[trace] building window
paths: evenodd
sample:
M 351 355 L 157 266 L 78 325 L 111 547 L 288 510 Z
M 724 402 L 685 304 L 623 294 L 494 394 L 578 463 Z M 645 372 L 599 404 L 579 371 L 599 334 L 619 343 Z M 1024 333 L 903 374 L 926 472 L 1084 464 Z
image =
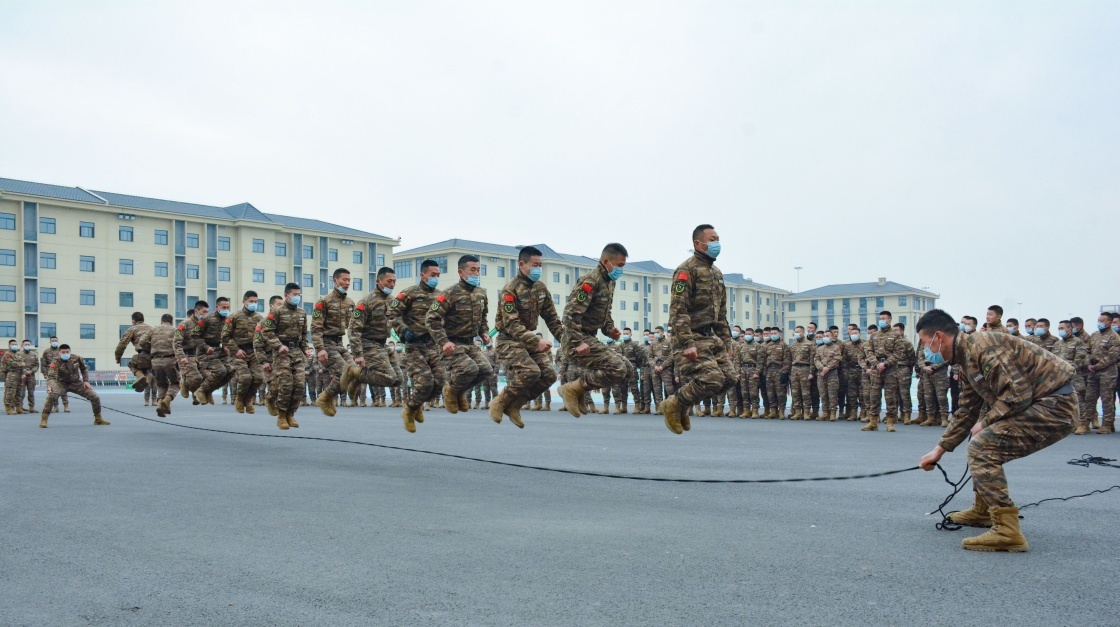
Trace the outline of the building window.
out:
M 788 312 L 795 312 L 796 310 L 796 303 L 794 302 L 789 302 L 788 305 Z
M 328 248 L 328 262 L 334 262 L 338 261 L 338 252 L 339 252 L 337 248 Z
M 94 306 L 96 302 L 95 290 L 80 290 L 80 305 L 85 306 Z
M 265 253 L 265 241 L 262 239 L 255 239 L 255 237 L 252 241 L 252 253 Z
M 310 288 L 314 286 L 313 278 L 313 274 L 303 274 L 303 282 L 300 288 Z
M 256 283 L 264 283 L 265 278 L 265 271 L 262 269 L 253 269 L 252 274 L 252 281 Z
M 134 241 L 134 236 L 133 227 L 127 226 L 119 226 L 119 240 L 125 242 L 130 242 Z
M 622 300 L 621 302 L 620 300 L 620 309 L 623 311 L 627 310 L 626 309 L 626 301 Z
M 276 242 L 274 247 L 275 249 L 275 256 L 287 256 L 287 244 L 280 242 Z
M 560 305 L 560 295 L 556 294 L 553 295 L 553 300 L 555 305 Z
M 377 254 L 375 260 L 376 258 L 376 265 L 380 267 L 384 267 L 385 265 L 385 259 L 386 259 L 384 254 Z
M 357 264 L 361 264 L 363 261 L 363 255 L 361 251 L 353 251 L 353 263 Z M 447 270 L 443 270 L 441 266 L 441 272 Z
M 817 312 L 819 308 L 818 300 L 811 300 L 811 304 L 810 302 L 812 312 Z
M 907 304 L 907 297 L 905 296 L 899 296 L 898 299 L 898 303 L 900 307 L 908 305 Z
M 168 294 L 154 294 L 154 307 L 158 309 L 168 309 Z
M 41 304 L 57 304 L 57 292 L 56 288 L 48 288 L 44 287 L 40 289 L 40 297 L 39 299 Z
M 750 312 L 748 311 L 744 313 L 744 319 L 745 321 L 749 321 L 750 319 Z
M 796 321 L 794 320 L 790 320 L 788 324 L 789 326 L 789 330 L 793 332 L 796 328 Z
M 629 309 L 632 311 L 638 311 L 638 301 L 634 301 L 634 306 Z
M 91 256 L 80 256 L 80 271 L 85 272 L 95 272 L 95 258 Z
M 406 279 L 412 277 L 412 263 L 407 261 L 399 261 L 394 264 L 395 273 L 398 279 Z
M 229 267 L 218 267 L 218 280 L 224 282 L 229 282 L 231 279 L 231 271 Z
M 167 262 L 155 262 L 155 268 L 154 272 L 156 277 L 168 277 L 169 267 Z
M 123 338 L 124 334 L 130 329 L 131 325 L 118 325 L 118 338 Z M 127 367 L 126 360 L 130 361 L 130 358 L 123 358 L 121 365 Z
M 356 291 L 360 292 L 363 291 L 363 281 L 359 278 L 355 278 L 352 282 L 352 288 Z
M 750 295 L 748 294 L 746 295 L 745 296 L 745 303 L 750 303 Z
M 275 285 L 280 286 L 285 286 L 287 283 L 287 276 L 285 272 L 275 272 Z
M 200 301 L 200 297 L 195 295 L 188 295 L 187 298 L 187 304 L 193 307 L 194 303 L 196 303 L 199 299 Z
M 497 274 L 498 278 L 505 278 L 506 274 L 506 268 L 503 266 L 499 266 L 497 269 Z
M 119 259 L 119 273 L 123 275 L 130 275 L 134 274 L 134 267 L 133 260 L 129 259 Z
M 119 307 L 125 307 L 130 308 L 134 306 L 134 296 L 133 292 L 119 292 Z
M 900 316 L 900 322 L 904 327 L 908 327 L 907 318 L 906 314 L 902 316 Z
M 771 301 L 770 297 L 767 297 L 765 303 L 768 307 L 771 304 L 770 299 Z M 769 319 L 769 314 L 767 314 L 767 318 Z
M 56 220 L 53 218 L 39 217 L 39 231 L 43 234 L 56 234 L 57 225 L 56 224 Z
M 218 251 L 231 251 L 231 238 L 227 236 L 218 236 Z
M 57 267 L 56 253 L 44 253 L 40 252 L 40 262 L 39 264 L 41 269 L 56 269 Z
M 560 273 L 558 272 L 553 272 L 552 274 L 553 278 L 553 282 L 558 283 L 560 282 Z
M 45 339 L 49 339 L 53 337 L 57 337 L 57 324 L 52 322 L 40 322 L 40 338 Z
M 565 284 L 570 284 L 571 282 L 571 275 L 569 274 L 565 274 L 564 277 L 565 281 L 564 279 Z
M 96 324 L 84 324 L 80 324 L 80 339 L 87 340 L 91 340 L 96 339 Z
M 877 297 L 876 300 L 876 305 L 877 309 L 882 310 L 884 306 L 884 298 L 882 297 Z
M 619 284 L 619 288 L 622 292 L 626 290 L 626 281 L 620 281 Z
M 16 287 L 13 285 L 0 285 L 0 302 L 16 302 Z
M 304 245 L 302 248 L 302 258 L 308 260 L 314 260 L 314 247 L 309 245 Z
M 200 269 L 198 265 L 187 264 L 186 271 L 186 279 L 199 279 L 199 273 Z
M 829 298 L 826 302 L 826 313 L 830 314 L 834 313 L 834 300 Z
M 93 222 L 80 222 L 80 227 L 79 231 L 80 237 L 87 238 L 93 238 L 95 235 L 95 228 Z
M 663 285 L 663 294 L 666 295 L 668 294 L 668 285 Z
M 480 264 L 480 276 L 487 276 L 488 274 L 488 269 L 486 264 Z
M 0 230 L 16 230 L 16 221 L 15 214 L 7 213 L 0 213 Z
M 199 234 L 195 233 L 188 233 L 186 236 L 186 246 L 189 248 L 199 248 Z
M 0 321 L 0 336 L 10 338 L 16 337 L 16 323 L 13 321 Z
M 669 308 L 668 304 L 664 304 L 663 307 L 663 313 L 667 313 L 666 314 L 669 312 Z

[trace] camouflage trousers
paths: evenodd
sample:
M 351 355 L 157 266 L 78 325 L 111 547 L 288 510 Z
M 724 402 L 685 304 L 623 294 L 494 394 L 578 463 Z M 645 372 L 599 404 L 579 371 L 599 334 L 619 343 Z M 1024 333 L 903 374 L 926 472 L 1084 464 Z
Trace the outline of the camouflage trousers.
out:
M 517 399 L 519 403 L 534 398 L 552 385 L 558 379 L 549 352 L 531 352 L 517 340 L 500 336 L 496 339 L 496 347 L 500 363 L 506 367 L 506 397 Z
M 273 376 L 269 383 L 269 387 L 274 390 L 274 405 L 278 412 L 294 415 L 298 409 L 302 400 L 305 382 L 307 356 L 297 348 L 284 353 L 277 351 L 272 362 Z
M 33 373 L 24 376 L 23 386 L 28 403 L 28 408 L 33 409 L 35 405 L 35 390 L 38 383 Z
M 737 372 L 731 361 L 726 347 L 720 338 L 712 336 L 698 336 L 694 343 L 697 349 L 698 357 L 694 360 L 683 358 L 679 365 L 678 376 L 682 383 L 675 396 L 682 406 L 692 406 L 702 400 L 716 397 L 724 393 L 735 383 Z
M 971 472 L 976 493 L 988 507 L 1015 507 L 1008 493 L 1008 483 L 1002 466 L 1013 460 L 1028 456 L 1061 440 L 1072 433 L 1074 424 L 1078 419 L 1078 407 L 1076 394 L 1067 394 L 1062 396 L 1052 396 L 1039 399 L 1022 412 L 989 425 L 972 439 L 967 448 L 968 465 Z
M 136 354 L 129 362 L 128 367 L 137 380 L 133 385 L 133 390 L 143 390 L 145 393 L 145 399 L 148 400 L 147 393 L 153 382 L 153 378 L 151 372 L 151 357 L 146 354 Z
M 792 414 L 800 414 L 804 417 L 808 417 L 810 412 L 810 382 L 809 377 L 812 369 L 807 365 L 793 365 L 790 372 L 791 402 L 791 410 Z
M 742 408 L 756 410 L 760 408 L 760 379 L 757 367 L 753 365 L 744 365 L 741 370 L 741 376 L 739 384 L 742 401 Z
M 179 367 L 181 386 L 187 393 L 192 393 L 201 386 L 205 378 L 205 373 L 200 369 L 199 357 L 187 357 L 187 364 L 180 363 Z
M 1096 405 L 1099 397 L 1102 409 L 1103 423 L 1112 426 L 1115 421 L 1117 382 L 1117 372 L 1114 367 L 1105 372 L 1089 373 L 1085 381 L 1085 393 L 1081 408 L 1083 416 L 1088 420 L 1093 420 L 1097 415 Z
M 894 387 L 899 410 L 902 417 L 907 419 L 911 416 L 913 408 L 911 394 L 912 369 L 908 367 L 896 367 L 889 369 L 886 384 Z
M 380 390 L 380 398 L 384 398 L 384 388 L 398 386 L 402 383 L 404 376 L 399 363 L 396 352 L 382 342 L 363 341 L 362 356 L 365 365 L 361 367 L 360 380 L 375 390 Z
M 782 366 L 778 365 L 768 365 L 766 372 L 767 409 L 773 407 L 777 412 L 782 413 L 785 411 L 786 401 L 786 393 L 785 386 L 782 382 Z
M 450 388 L 458 394 L 468 391 L 475 386 L 485 382 L 492 375 L 492 368 L 481 348 L 471 343 L 457 343 L 451 355 L 442 356 L 443 367 L 447 374 L 447 382 Z
M 5 380 L 5 386 L 4 403 L 6 407 L 16 408 L 22 406 L 24 391 L 23 389 L 24 379 L 21 372 L 15 371 L 7 373 Z
M 867 407 L 873 417 L 877 417 L 882 408 L 883 396 L 886 400 L 886 420 L 892 423 L 897 419 L 899 403 L 898 392 L 897 374 L 893 372 L 896 368 L 887 368 L 880 373 L 876 368 L 872 368 L 872 373 L 869 377 L 868 402 Z
M 101 404 L 99 396 L 92 388 L 81 382 L 77 383 L 63 383 L 56 380 L 48 381 L 48 390 L 47 399 L 43 406 L 41 415 L 44 419 L 51 413 L 52 408 L 56 407 L 60 395 L 66 392 L 72 393 L 88 400 L 94 414 L 99 415 L 101 411 Z
M 626 375 L 623 381 L 616 383 L 613 390 L 616 403 L 624 404 L 628 404 L 628 395 L 632 396 L 637 406 L 639 399 L 638 373 L 636 365 L 626 359 Z
M 240 399 L 243 404 L 252 404 L 258 389 L 264 382 L 264 374 L 259 356 L 255 352 L 245 353 L 245 359 L 240 359 L 235 356 L 231 359 L 231 365 L 234 377 L 233 382 L 237 387 L 232 391 L 236 399 Z
M 655 368 L 651 368 L 652 394 L 655 403 L 660 404 L 664 399 L 674 394 L 676 390 L 675 380 L 675 371 L 672 365 L 666 363 L 662 368 L 661 372 L 657 372 Z
M 821 404 L 821 396 L 824 391 L 819 389 L 819 382 L 818 377 L 814 376 L 809 382 L 809 403 L 813 412 L 817 412 L 817 411 Z
M 845 403 L 845 411 L 847 415 L 854 418 L 858 411 L 864 406 L 863 401 L 863 389 L 862 384 L 863 380 L 866 375 L 857 367 L 846 367 L 844 371 L 846 375 Z
M 653 371 L 652 367 L 641 368 L 638 379 L 639 385 L 639 391 L 638 402 L 643 406 L 648 406 L 652 408 L 653 396 Z
M 822 411 L 834 413 L 839 413 L 840 397 L 840 373 L 835 369 L 823 374 L 819 374 L 816 378 L 821 397 L 820 399 Z
M 729 411 L 736 416 L 743 411 L 744 403 L 744 396 L 741 389 L 741 374 L 737 374 L 736 379 L 726 394 L 729 406 Z
M 153 387 L 157 392 L 157 401 L 163 398 L 173 399 L 179 392 L 179 380 L 178 365 L 174 356 L 166 356 L 162 357 L 153 357 L 152 366 Z
M 583 374 L 580 378 L 586 389 L 599 389 L 607 396 L 612 386 L 624 380 L 626 376 L 628 361 L 619 354 L 609 349 L 603 343 L 593 340 L 588 343 L 590 351 L 587 355 L 580 356 L 574 351 L 577 344 L 570 342 L 565 343 L 564 348 L 571 363 L 583 369 Z
M 323 384 L 321 389 L 329 394 L 337 395 L 341 392 L 340 388 L 341 378 L 343 368 L 351 363 L 352 359 L 348 350 L 340 340 L 329 339 L 324 337 L 323 346 L 317 347 L 317 351 L 324 351 L 328 354 L 324 365 L 324 371 L 330 377 Z
M 947 366 L 931 372 L 923 372 L 920 381 L 920 394 L 924 401 L 927 417 L 935 416 L 939 419 L 947 419 L 949 414 L 948 393 L 950 381 Z
M 413 343 L 407 345 L 405 356 L 405 366 L 411 381 L 411 394 L 407 402 L 410 407 L 416 408 L 436 398 L 439 390 L 446 379 L 446 374 L 442 365 L 442 352 L 432 344 Z

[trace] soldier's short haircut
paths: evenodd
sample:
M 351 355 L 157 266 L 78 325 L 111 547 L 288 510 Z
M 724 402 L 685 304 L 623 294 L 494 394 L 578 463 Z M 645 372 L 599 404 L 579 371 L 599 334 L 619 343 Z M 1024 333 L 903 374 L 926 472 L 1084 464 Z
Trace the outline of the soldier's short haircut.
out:
M 741 331 L 742 331 L 742 327 L 739 325 L 735 325 L 734 324 L 733 329 L 737 329 Z
M 957 335 L 959 328 L 955 320 L 947 313 L 941 309 L 932 309 L 924 314 L 918 321 L 916 325 L 916 332 L 921 333 L 924 331 L 930 334 L 941 332 L 951 336 Z
M 27 338 L 24 338 L 22 342 L 31 343 L 31 340 Z
M 869 324 L 867 328 L 868 332 L 875 332 L 877 331 L 877 327 L 878 326 Z
M 655 329 L 655 331 L 664 331 L 664 328 L 661 326 L 656 326 Z
M 388 267 L 380 267 L 377 273 L 377 278 L 381 278 L 386 275 L 391 274 L 395 274 L 395 269 Z
M 255 291 L 251 290 L 245 292 L 243 296 L 243 300 L 245 300 L 249 298 L 253 298 L 258 297 L 258 295 Z
M 818 330 L 816 333 L 816 335 L 818 335 L 823 336 L 825 332 L 822 330 Z
M 209 308 L 209 304 L 207 302 L 202 300 L 195 301 L 194 308 L 196 310 L 203 307 Z
M 283 300 L 283 297 L 279 295 L 274 295 L 269 298 L 269 304 L 270 306 L 274 304 L 279 301 Z
M 799 325 L 795 327 L 795 330 L 804 330 L 804 327 L 800 325 Z
M 1051 326 L 1050 325 L 1050 321 L 1045 318 L 1041 318 L 1037 320 L 1037 324 L 1041 324 L 1046 326 L 1047 327 Z
M 51 340 L 56 340 L 59 338 L 56 336 L 52 336 L 48 339 Z M 169 314 L 165 314 L 165 316 L 169 316 Z
M 839 327 L 836 325 L 832 325 L 829 327 L 829 331 L 839 331 Z
M 972 322 L 973 326 L 975 326 L 976 325 L 978 321 L 976 317 L 972 316 L 963 316 L 963 318 Z
M 811 325 L 815 327 L 819 326 L 816 321 L 810 321 L 810 322 L 806 324 Z
M 703 235 L 704 231 L 715 228 L 710 224 L 702 224 L 695 227 L 692 233 L 692 241 L 699 241 L 699 238 Z
M 1001 318 L 1004 312 L 1002 307 L 998 305 L 993 305 L 988 308 L 988 311 L 992 311 L 998 314 Z
M 628 331 L 632 332 L 632 329 L 629 327 L 625 327 L 621 330 L 624 331 Z
M 1025 322 L 1028 323 L 1033 323 L 1038 321 L 1034 318 L 1027 318 Z
M 518 257 L 518 261 L 528 263 L 533 256 L 543 256 L 543 253 L 537 248 L 533 246 L 523 246 L 519 252 Z
M 1068 326 L 1071 324 L 1071 320 L 1061 320 L 1059 323 L 1059 325 L 1064 324 Z
M 1082 318 L 1077 316 L 1070 318 L 1070 322 L 1073 324 L 1083 325 L 1084 323 Z
M 755 331 L 757 333 L 759 333 L 763 331 L 764 330 L 760 328 L 756 328 Z
M 301 288 L 299 284 L 292 282 L 285 284 L 285 294 L 288 294 L 294 291 L 301 291 Z
M 351 274 L 349 270 L 345 268 L 338 268 L 333 272 L 332 277 L 333 280 L 337 280 L 341 275 L 346 274 L 348 275 Z
M 67 344 L 62 344 L 59 346 L 59 350 L 70 350 L 70 346 Z
M 137 311 L 131 314 L 131 320 L 134 322 L 144 322 L 145 318 L 143 312 Z
M 1016 318 L 1008 318 L 1005 322 L 1006 324 L 1011 325 L 1018 325 L 1019 323 L 1018 319 Z
M 161 317 L 161 323 L 173 323 L 174 321 L 174 317 L 170 314 L 163 314 Z
M 616 256 L 628 257 L 628 250 L 620 243 L 613 242 L 607 244 L 602 251 L 601 258 L 618 257 Z
M 1113 312 L 1109 314 L 1111 319 L 1114 320 L 1120 318 L 1120 313 L 1114 312 Z
M 893 319 L 893 315 L 892 314 L 889 310 L 884 310 L 879 312 L 879 316 L 883 316 L 884 315 L 888 317 Z
M 420 271 L 422 273 L 432 266 L 437 267 L 440 265 L 434 260 L 430 259 L 426 259 L 421 263 L 421 267 Z
M 216 306 L 219 306 L 224 303 L 228 303 L 230 302 L 229 298 L 222 296 L 223 297 L 219 297 L 216 301 Z
M 899 328 L 900 329 L 905 330 L 905 325 L 902 323 L 896 323 L 892 326 L 895 328 Z
M 461 270 L 465 269 L 468 263 L 477 263 L 480 261 L 478 256 L 473 255 L 464 255 L 459 258 L 458 262 L 457 267 Z

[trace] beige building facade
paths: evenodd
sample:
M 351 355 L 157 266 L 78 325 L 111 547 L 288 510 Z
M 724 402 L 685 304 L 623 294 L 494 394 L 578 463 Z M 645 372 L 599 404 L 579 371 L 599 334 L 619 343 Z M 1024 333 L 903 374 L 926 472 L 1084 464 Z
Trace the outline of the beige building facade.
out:
M 893 323 L 903 323 L 906 328 L 905 336 L 913 343 L 917 342 L 914 327 L 921 315 L 935 307 L 939 294 L 890 281 L 880 276 L 876 282 L 829 285 L 786 296 L 784 303 L 784 335 L 788 340 L 796 326 L 805 326 L 810 322 L 815 322 L 819 328 L 826 329 L 834 324 L 843 330 L 851 323 L 858 324 L 865 338 L 868 325 L 877 323 L 879 311 L 891 311 Z

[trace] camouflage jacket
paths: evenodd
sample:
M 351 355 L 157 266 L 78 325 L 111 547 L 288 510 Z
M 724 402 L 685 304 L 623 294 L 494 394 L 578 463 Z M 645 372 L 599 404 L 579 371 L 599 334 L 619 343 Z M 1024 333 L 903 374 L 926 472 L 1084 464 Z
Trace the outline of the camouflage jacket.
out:
M 88 371 L 84 360 L 76 354 L 71 353 L 69 360 L 65 361 L 58 357 L 48 369 L 47 377 L 48 381 L 57 381 L 64 385 L 80 384 L 88 380 Z
M 221 352 L 222 344 L 223 329 L 228 318 L 223 318 L 216 310 L 208 314 L 203 320 L 198 331 L 198 335 L 204 345 L 200 347 L 201 353 L 205 353 L 207 347 L 215 349 L 215 353 Z
M 596 268 L 581 277 L 578 283 L 569 295 L 563 314 L 562 325 L 567 341 L 573 346 L 596 341 L 596 332 L 601 331 L 608 336 L 615 328 L 611 313 L 616 282 L 609 277 L 600 263 Z
M 1005 333 L 981 332 L 956 336 L 952 365 L 960 367 L 960 404 L 953 421 L 940 440 L 940 444 L 946 451 L 952 451 L 968 436 L 972 427 L 979 420 L 985 427 L 999 421 L 1013 419 L 1037 400 L 1049 396 L 1070 383 L 1075 374 L 1072 366 L 1041 347 L 1020 341 Z M 990 407 L 986 415 L 979 416 L 982 406 Z
M 424 283 L 419 283 L 405 289 L 397 294 L 396 298 L 390 303 L 388 313 L 390 322 L 402 342 L 431 342 L 431 337 L 425 323 L 426 319 L 426 314 L 436 296 L 435 291 Z
M 263 319 L 261 315 L 243 308 L 228 316 L 222 330 L 221 342 L 232 353 L 242 350 L 248 353 L 253 353 L 256 349 L 254 338 Z
M 530 352 L 536 352 L 539 341 L 535 334 L 539 320 L 543 318 L 546 325 L 553 337 L 560 338 L 563 333 L 563 325 L 549 291 L 542 281 L 531 281 L 519 272 L 502 289 L 499 293 L 500 304 L 496 316 L 495 326 L 497 330 L 519 342 Z
M 782 374 L 789 374 L 792 362 L 790 348 L 785 342 L 780 339 L 777 341 L 772 341 L 767 344 L 765 349 L 766 357 L 766 366 L 768 370 L 772 368 L 778 368 Z
M 453 340 L 461 344 L 472 344 L 475 337 L 485 337 L 489 341 L 488 310 L 488 299 L 484 288 L 471 286 L 465 281 L 460 281 L 437 295 L 425 316 L 425 325 L 438 346 Z
M 841 347 L 837 344 L 830 343 L 817 346 L 814 354 L 815 372 L 821 372 L 826 368 L 831 372 L 837 370 L 841 363 Z
M 204 352 L 207 345 L 200 335 L 204 325 L 204 320 L 200 320 L 192 315 L 183 320 L 177 325 L 173 345 L 177 360 L 182 360 L 197 354 L 200 349 Z
M 53 363 L 59 352 L 58 349 L 47 347 L 43 352 L 40 359 L 40 373 L 45 377 L 48 373 L 49 366 Z
M 744 368 L 757 370 L 765 368 L 766 358 L 766 344 L 759 341 L 751 341 L 743 344 L 740 351 L 740 358 L 739 362 L 740 368 Z
M 910 351 L 906 346 L 901 335 L 888 328 L 871 335 L 867 341 L 865 349 L 870 368 L 880 363 L 885 363 L 887 367 L 905 366 L 910 358 Z
M 1055 345 L 1055 354 L 1073 366 L 1079 373 L 1084 370 L 1088 362 L 1088 350 L 1084 343 L 1076 336 L 1071 335 L 1063 340 L 1059 340 Z
M 1120 358 L 1120 336 L 1108 327 L 1103 331 L 1098 331 L 1092 335 L 1088 344 L 1089 366 L 1096 373 L 1103 372 L 1116 366 Z
M 665 338 L 653 340 L 650 349 L 654 366 L 669 367 L 670 369 L 673 365 L 671 358 L 672 347 L 670 341 Z
M 366 345 L 384 345 L 390 334 L 388 316 L 388 309 L 392 300 L 390 295 L 386 294 L 379 289 L 375 289 L 364 297 L 356 306 L 349 323 L 349 346 L 354 355 L 358 357 L 362 356 Z
M 631 363 L 635 368 L 648 368 L 649 364 L 646 360 L 645 353 L 640 346 L 631 339 L 630 341 L 621 341 L 616 344 L 621 355 Z
M 39 369 L 39 357 L 37 351 L 33 350 L 29 351 L 22 351 L 21 347 L 21 354 L 22 370 L 24 375 L 34 375 Z
M 673 348 L 677 351 L 695 347 L 700 335 L 713 335 L 719 337 L 726 344 L 731 343 L 731 334 L 727 319 L 727 306 L 726 289 L 722 272 L 715 266 L 713 258 L 696 251 L 693 255 L 675 269 L 670 301 L 669 318 L 672 329 Z
M 1045 335 L 1040 337 L 1036 337 L 1037 344 L 1051 352 L 1056 352 L 1057 346 L 1056 346 L 1059 341 L 1057 337 L 1048 333 Z
M 128 345 L 131 343 L 136 351 L 140 353 L 140 340 L 143 335 L 151 330 L 151 326 L 142 322 L 133 325 L 128 328 L 122 336 L 115 349 L 114 356 L 115 361 L 119 364 Z
M 311 341 L 316 350 L 321 350 L 325 347 L 324 340 L 325 336 L 340 342 L 346 334 L 355 306 L 354 300 L 340 293 L 336 288 L 332 288 L 327 294 L 319 299 L 314 305 L 311 326 Z
M 789 347 L 790 362 L 791 366 L 803 366 L 807 367 L 812 365 L 813 357 L 813 343 L 803 338 L 792 341 Z
M 307 337 L 307 314 L 301 307 L 294 307 L 286 302 L 275 311 L 267 315 L 261 325 L 261 338 L 270 353 L 277 351 L 283 346 L 288 346 L 290 350 L 309 351 L 310 347 Z
M 176 327 L 169 324 L 162 324 L 153 328 L 141 338 L 140 347 L 151 354 L 153 358 L 176 357 L 174 342 Z

